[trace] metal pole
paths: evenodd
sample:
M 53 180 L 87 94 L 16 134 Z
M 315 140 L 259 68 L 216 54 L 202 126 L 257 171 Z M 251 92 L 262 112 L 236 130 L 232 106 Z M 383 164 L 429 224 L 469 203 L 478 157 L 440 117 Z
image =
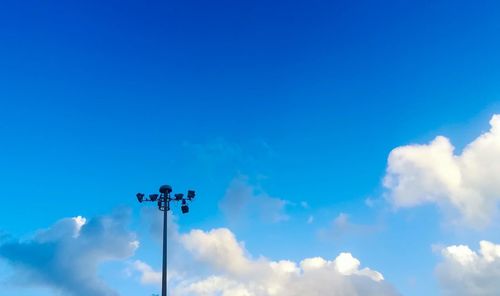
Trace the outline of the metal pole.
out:
M 165 194 L 164 197 L 164 209 L 163 214 L 164 212 L 163 223 L 163 257 L 162 276 L 162 296 L 167 296 L 167 211 L 169 194 Z
M 145 193 L 137 193 L 136 197 L 139 203 L 146 202 L 156 202 L 159 210 L 164 212 L 163 215 L 163 253 L 162 276 L 162 296 L 167 296 L 167 249 L 168 219 L 168 212 L 170 209 L 170 202 L 173 200 L 182 202 L 181 210 L 183 214 L 187 214 L 189 211 L 189 207 L 187 203 L 192 201 L 196 195 L 194 190 L 188 190 L 186 199 L 182 193 L 175 194 L 175 199 L 170 198 L 170 194 L 172 191 L 172 187 L 168 185 L 162 185 L 159 190 L 160 195 L 156 194 L 150 194 L 149 198 L 145 198 Z

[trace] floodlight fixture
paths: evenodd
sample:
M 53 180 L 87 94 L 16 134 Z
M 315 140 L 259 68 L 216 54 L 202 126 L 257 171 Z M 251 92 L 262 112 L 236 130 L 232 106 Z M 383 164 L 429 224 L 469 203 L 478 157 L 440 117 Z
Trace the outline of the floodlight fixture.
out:
M 141 193 L 137 193 L 136 196 L 139 202 L 141 203 L 145 201 L 152 202 L 156 202 L 159 210 L 164 212 L 163 215 L 163 257 L 162 280 L 162 296 L 166 296 L 167 288 L 166 284 L 167 282 L 167 222 L 167 212 L 170 211 L 170 201 L 181 201 L 181 212 L 186 215 L 189 211 L 188 201 L 192 201 L 195 196 L 195 190 L 188 190 L 186 199 L 182 193 L 174 194 L 173 198 L 171 197 L 172 187 L 168 185 L 162 185 L 159 189 L 160 194 L 149 194 L 149 198 L 147 199 L 144 198 L 145 194 Z

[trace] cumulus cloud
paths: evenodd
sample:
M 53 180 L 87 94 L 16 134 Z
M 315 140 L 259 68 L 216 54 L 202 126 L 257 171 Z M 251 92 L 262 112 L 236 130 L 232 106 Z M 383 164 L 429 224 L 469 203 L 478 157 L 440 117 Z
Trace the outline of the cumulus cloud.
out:
M 245 176 L 240 176 L 234 179 L 233 179 L 226 192 L 224 197 L 219 204 L 221 210 L 231 221 L 237 221 L 243 217 L 254 216 L 258 216 L 263 220 L 269 222 L 277 222 L 290 219 L 289 218 L 285 211 L 286 206 L 288 203 L 287 201 L 279 198 L 273 197 L 259 188 L 250 184 L 248 178 Z
M 363 295 L 382 296 L 400 295 L 384 279 L 383 275 L 379 272 L 362 266 L 360 261 L 347 252 L 339 254 L 336 258 L 329 260 L 318 257 L 308 258 L 298 262 L 287 260 L 274 261 L 263 257 L 254 258 L 247 251 L 243 242 L 237 240 L 233 232 L 226 228 L 213 229 L 209 231 L 194 229 L 187 233 L 180 233 L 176 224 L 176 219 L 172 219 L 169 226 L 172 230 L 169 243 L 172 249 L 176 249 L 175 258 L 169 257 L 168 285 L 171 296 L 291 296 L 306 295 L 359 296 Z M 143 284 L 151 284 L 160 286 L 160 273 L 144 262 L 136 260 L 131 268 L 140 274 L 139 279 Z M 170 260 L 176 258 L 181 258 L 181 260 Z
M 119 295 L 109 287 L 97 276 L 97 269 L 103 262 L 127 258 L 133 255 L 139 244 L 134 234 L 125 229 L 129 215 L 127 211 L 119 211 L 112 215 L 100 217 L 88 220 L 82 217 L 67 218 L 59 221 L 51 227 L 40 231 L 29 240 L 7 241 L 0 245 L 0 257 L 8 262 L 13 268 L 15 273 L 11 280 L 22 285 L 32 285 L 49 286 L 61 295 L 84 296 L 92 295 L 99 296 L 108 296 Z
M 498 280 L 500 277 L 500 246 L 491 242 L 485 241 L 481 241 L 479 250 L 478 252 L 471 250 L 467 245 L 453 245 L 442 249 L 441 253 L 443 257 L 443 261 L 437 266 L 436 273 L 444 295 L 463 296 L 491 296 L 498 295 L 500 288 L 500 283 Z
M 211 271 L 206 275 L 189 273 L 191 278 L 185 278 L 173 285 L 171 290 L 172 296 L 264 296 L 333 295 L 350 296 L 367 295 L 380 296 L 398 295 L 392 287 L 384 281 L 382 274 L 369 268 L 361 268 L 361 263 L 349 253 L 342 253 L 332 260 L 328 260 L 318 257 L 305 259 L 298 263 L 290 260 L 273 261 L 263 257 L 254 259 L 247 252 L 243 243 L 237 241 L 233 233 L 229 229 L 221 228 L 208 231 L 194 230 L 180 236 L 181 245 L 190 253 L 196 262 L 207 267 Z
M 463 222 L 468 225 L 478 227 L 487 225 L 496 213 L 500 195 L 500 164 L 500 115 L 494 115 L 490 121 L 491 128 L 467 145 L 460 154 L 455 154 L 454 147 L 448 139 L 440 135 L 427 145 L 409 145 L 396 148 L 390 154 L 388 160 L 387 173 L 384 179 L 384 185 L 388 190 L 388 198 L 395 208 L 413 207 L 425 204 L 436 204 L 447 212 L 451 211 L 458 214 L 452 222 Z

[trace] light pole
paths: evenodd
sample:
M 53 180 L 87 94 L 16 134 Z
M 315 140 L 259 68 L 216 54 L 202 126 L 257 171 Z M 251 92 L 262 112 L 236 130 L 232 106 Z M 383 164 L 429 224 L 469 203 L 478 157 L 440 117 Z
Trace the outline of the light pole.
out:
M 188 190 L 186 199 L 182 193 L 174 194 L 174 198 L 171 198 L 172 187 L 168 185 L 162 185 L 159 190 L 160 194 L 149 194 L 149 198 L 145 198 L 145 195 L 142 193 L 136 193 L 137 200 L 141 203 L 146 201 L 149 202 L 157 202 L 158 209 L 163 212 L 163 253 L 162 276 L 162 296 L 167 296 L 167 213 L 170 209 L 170 202 L 172 201 L 181 202 L 181 212 L 186 215 L 189 211 L 188 202 L 192 201 L 195 197 L 195 191 L 191 190 Z

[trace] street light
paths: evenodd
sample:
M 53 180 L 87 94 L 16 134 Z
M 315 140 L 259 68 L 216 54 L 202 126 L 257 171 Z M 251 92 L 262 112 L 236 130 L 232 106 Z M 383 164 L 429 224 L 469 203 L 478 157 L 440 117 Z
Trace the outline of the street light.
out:
M 146 202 L 156 202 L 159 210 L 164 212 L 163 217 L 163 253 L 162 276 L 162 296 L 166 296 L 167 288 L 167 213 L 170 209 L 170 202 L 173 201 L 177 202 L 181 201 L 181 212 L 186 215 L 189 211 L 188 201 L 192 201 L 195 197 L 195 191 L 191 190 L 188 190 L 186 199 L 182 193 L 174 194 L 174 198 L 169 197 L 172 191 L 172 187 L 168 185 L 162 185 L 159 189 L 160 194 L 150 194 L 149 198 L 145 198 L 145 194 L 141 193 L 137 193 L 136 196 L 139 203 Z

